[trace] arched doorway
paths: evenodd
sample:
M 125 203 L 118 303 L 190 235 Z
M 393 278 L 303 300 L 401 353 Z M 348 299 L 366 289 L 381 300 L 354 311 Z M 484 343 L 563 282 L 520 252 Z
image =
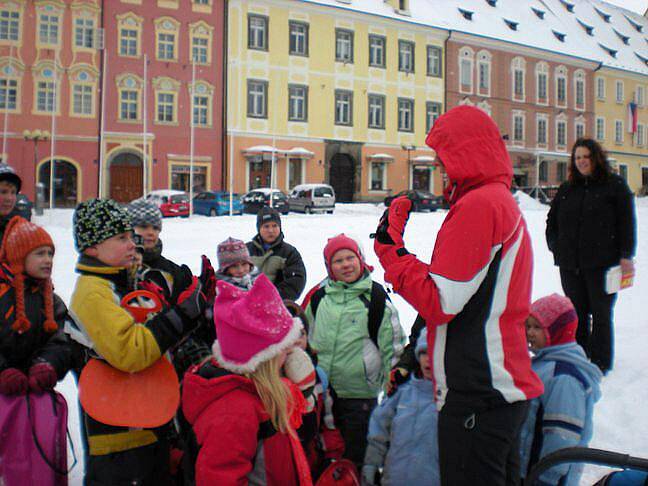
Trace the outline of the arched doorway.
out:
M 78 201 L 78 196 L 77 192 L 78 184 L 78 174 L 76 166 L 68 161 L 60 159 L 55 159 L 54 180 L 54 203 L 53 207 L 62 208 L 74 208 Z M 50 180 L 51 160 L 47 160 L 39 166 L 38 175 L 38 182 L 44 185 L 44 205 L 49 208 L 50 187 Z
M 355 183 L 355 163 L 352 157 L 347 154 L 342 154 L 338 153 L 332 157 L 330 164 L 329 181 L 330 185 L 334 188 L 336 196 L 336 201 L 341 202 L 352 202 L 353 198 Z
M 109 194 L 111 198 L 119 202 L 127 203 L 142 196 L 143 192 L 143 165 L 141 157 L 135 153 L 125 152 L 115 156 L 110 163 L 110 185 Z

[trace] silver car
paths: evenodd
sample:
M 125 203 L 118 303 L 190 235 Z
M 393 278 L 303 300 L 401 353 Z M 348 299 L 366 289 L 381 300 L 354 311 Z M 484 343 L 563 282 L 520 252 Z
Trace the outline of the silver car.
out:
M 290 195 L 289 200 L 290 210 L 302 212 L 309 214 L 315 212 L 326 212 L 330 214 L 334 213 L 335 203 L 335 193 L 332 187 L 326 184 L 303 184 L 294 187 Z

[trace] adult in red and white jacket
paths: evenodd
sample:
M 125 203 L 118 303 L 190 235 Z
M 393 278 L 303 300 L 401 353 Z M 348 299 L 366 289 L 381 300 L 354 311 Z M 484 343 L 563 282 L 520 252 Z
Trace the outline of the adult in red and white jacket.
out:
M 421 314 L 428 326 L 428 340 L 433 362 L 435 394 L 439 410 L 439 441 L 442 484 L 513 484 L 519 468 L 517 444 L 520 427 L 525 417 L 529 400 L 543 394 L 542 383 L 532 370 L 526 342 L 524 322 L 529 313 L 532 276 L 532 248 L 524 219 L 510 192 L 512 165 L 497 126 L 485 112 L 474 107 L 460 106 L 451 110 L 436 121 L 426 140 L 427 145 L 435 150 L 440 165 L 447 175 L 444 194 L 451 207 L 438 234 L 430 264 L 423 263 L 405 249 L 403 235 L 412 202 L 405 197 L 397 198 L 384 214 L 377 231 L 374 249 L 385 271 L 385 280 Z

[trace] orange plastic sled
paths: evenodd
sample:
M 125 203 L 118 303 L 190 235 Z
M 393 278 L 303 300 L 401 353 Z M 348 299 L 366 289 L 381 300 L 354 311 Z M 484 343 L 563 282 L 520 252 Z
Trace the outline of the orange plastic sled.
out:
M 164 425 L 174 417 L 180 402 L 179 383 L 175 370 L 165 357 L 161 357 L 156 363 L 141 371 L 134 373 L 123 372 L 98 359 L 90 359 L 83 369 L 78 384 L 80 402 L 83 408 L 93 419 L 109 425 L 130 427 L 153 428 Z M 146 322 L 148 314 L 158 312 L 163 306 L 155 294 L 141 289 L 125 295 L 120 304 L 130 312 L 138 323 Z

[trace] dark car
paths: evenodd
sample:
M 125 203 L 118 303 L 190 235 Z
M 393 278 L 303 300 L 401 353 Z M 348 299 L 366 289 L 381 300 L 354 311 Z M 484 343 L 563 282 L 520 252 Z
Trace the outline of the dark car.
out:
M 33 203 L 29 200 L 27 196 L 23 194 L 18 194 L 16 200 L 15 208 L 16 214 L 30 221 L 32 216 Z
M 290 210 L 288 198 L 283 192 L 276 189 L 260 188 L 249 192 L 242 197 L 243 207 L 244 214 L 245 213 L 257 214 L 260 209 L 264 206 L 270 206 L 270 194 L 272 194 L 272 206 L 278 211 L 283 214 L 287 214 Z
M 384 204 L 388 207 L 395 198 L 402 196 L 409 196 L 413 202 L 412 211 L 435 211 L 444 207 L 445 202 L 443 196 L 437 196 L 431 193 L 419 190 L 405 190 L 393 195 L 389 196 L 384 199 Z

